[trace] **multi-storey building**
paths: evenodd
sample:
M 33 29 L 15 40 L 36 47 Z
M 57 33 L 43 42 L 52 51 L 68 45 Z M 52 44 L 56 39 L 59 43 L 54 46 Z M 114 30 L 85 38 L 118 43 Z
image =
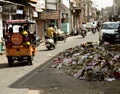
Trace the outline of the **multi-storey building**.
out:
M 113 11 L 114 15 L 120 15 L 120 0 L 113 0 Z
M 73 0 L 73 12 L 74 16 L 73 19 L 74 17 L 76 21 L 72 22 L 74 23 L 81 24 L 83 22 L 91 21 L 90 20 L 90 18 L 92 14 L 92 0 Z
M 82 5 L 81 7 L 82 0 L 72 0 L 71 5 L 71 9 L 70 7 L 71 11 L 71 22 L 72 20 L 71 24 L 72 28 L 79 27 L 82 22 L 82 14 L 81 16 L 82 10 Z

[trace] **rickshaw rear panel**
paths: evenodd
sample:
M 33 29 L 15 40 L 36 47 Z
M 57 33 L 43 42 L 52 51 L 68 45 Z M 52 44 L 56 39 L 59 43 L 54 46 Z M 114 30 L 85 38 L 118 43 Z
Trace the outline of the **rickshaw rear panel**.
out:
M 9 20 L 7 21 L 6 22 L 6 27 L 5 38 L 6 54 L 6 58 L 7 56 L 9 66 L 12 66 L 14 61 L 16 60 L 20 61 L 19 60 L 21 61 L 25 59 L 29 60 L 28 61 L 28 64 L 32 65 L 32 61 L 34 56 L 35 56 L 36 52 L 36 44 L 32 42 L 34 38 L 35 39 L 31 33 L 32 30 L 31 29 L 27 30 L 23 29 L 22 32 L 14 32 L 10 33 L 8 30 L 8 28 L 12 28 L 8 26 L 12 25 L 10 26 L 14 27 L 12 26 L 17 25 L 21 27 L 24 27 L 25 25 L 28 26 L 29 29 L 30 25 L 31 24 L 35 24 L 35 21 L 29 20 Z M 17 31 L 16 28 L 15 31 Z M 35 32 L 33 33 L 36 34 Z M 33 30 L 35 31 L 37 30 Z M 24 33 L 25 32 L 27 33 Z

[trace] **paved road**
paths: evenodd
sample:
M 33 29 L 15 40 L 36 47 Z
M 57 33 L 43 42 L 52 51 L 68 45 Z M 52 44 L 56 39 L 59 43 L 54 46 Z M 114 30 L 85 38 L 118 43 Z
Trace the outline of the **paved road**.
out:
M 0 56 L 0 94 L 39 94 L 40 90 L 36 90 L 37 88 L 39 89 L 41 88 L 37 87 L 37 86 L 37 82 L 39 86 L 39 82 L 38 79 L 39 79 L 43 76 L 39 76 L 38 78 L 33 79 L 33 81 L 31 81 L 32 77 L 36 76 L 36 72 L 37 74 L 39 70 L 40 72 L 42 68 L 43 70 L 49 63 L 50 59 L 57 55 L 58 53 L 70 47 L 73 47 L 82 43 L 84 43 L 88 41 L 98 41 L 98 34 L 96 33 L 95 35 L 91 33 L 87 33 L 89 34 L 83 39 L 80 35 L 78 36 L 69 37 L 66 42 L 60 41 L 58 43 L 55 50 L 53 50 L 47 51 L 45 47 L 44 43 L 40 43 L 42 44 L 37 48 L 37 54 L 34 59 L 33 64 L 32 66 L 23 65 L 19 64 L 15 64 L 15 66 L 13 67 L 8 67 L 7 61 L 5 57 L 5 55 Z M 56 86 L 56 88 L 54 87 L 55 91 L 57 88 Z M 50 93 L 45 93 L 48 94 L 52 94 Z M 45 77 L 48 76 L 47 74 Z M 74 82 L 73 80 L 72 84 Z M 36 87 L 33 86 L 36 85 Z M 33 88 L 32 89 L 32 90 L 29 89 Z M 41 92 L 40 94 L 43 94 Z M 46 65 L 41 65 L 44 64 Z M 46 62 L 48 63 L 45 63 Z M 30 81 L 32 82 L 29 82 Z

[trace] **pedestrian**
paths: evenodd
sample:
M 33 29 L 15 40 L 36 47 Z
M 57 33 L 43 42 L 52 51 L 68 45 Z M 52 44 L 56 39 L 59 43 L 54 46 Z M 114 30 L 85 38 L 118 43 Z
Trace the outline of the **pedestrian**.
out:
M 56 32 L 52 35 L 55 35 L 53 36 L 54 42 L 56 45 L 57 43 L 57 36 Z
M 97 26 L 98 27 L 96 27 L 98 32 L 100 32 L 101 26 L 101 22 L 98 21 Z
M 55 33 L 54 34 L 54 42 L 57 43 L 58 39 L 58 37 L 57 26 L 54 26 Z

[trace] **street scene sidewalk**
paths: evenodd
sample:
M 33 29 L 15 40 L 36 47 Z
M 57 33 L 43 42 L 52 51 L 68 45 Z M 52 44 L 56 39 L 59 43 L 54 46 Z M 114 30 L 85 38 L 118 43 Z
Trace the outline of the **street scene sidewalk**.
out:
M 120 92 L 120 42 L 120 0 L 58 0 L 0 0 L 0 94 L 119 94 Z
M 69 63 L 68 61 L 66 65 L 61 65 L 61 63 L 59 62 L 57 62 L 57 60 L 61 54 L 60 53 L 54 56 L 54 57 L 47 61 L 42 65 L 38 67 L 32 71 L 28 74 L 24 76 L 20 79 L 18 80 L 14 83 L 10 85 L 10 88 L 29 88 L 29 93 L 27 94 L 34 94 L 35 92 L 39 92 L 36 94 L 119 94 L 120 90 L 119 89 L 119 84 L 120 84 L 119 80 L 115 79 L 110 79 L 106 81 L 102 80 L 89 80 L 81 79 L 77 77 L 73 77 L 75 76 L 73 73 L 77 72 L 74 66 L 73 65 L 69 65 Z M 67 66 L 72 66 L 73 69 L 71 71 L 71 68 Z M 74 63 L 73 61 L 72 64 L 76 65 L 75 61 Z M 69 49 L 68 48 L 67 52 L 64 53 L 68 53 Z M 42 47 L 45 44 L 41 44 Z M 75 48 L 73 46 L 73 48 L 75 52 Z M 80 51 L 81 52 L 86 50 L 84 50 Z M 104 54 L 104 51 L 101 53 Z M 95 50 L 97 49 L 93 49 L 91 50 Z M 89 48 L 85 49 L 88 50 Z M 71 48 L 70 53 L 72 50 Z M 76 51 L 79 52 L 79 51 L 78 50 Z M 79 53 L 75 54 L 77 55 Z M 86 45 L 81 45 L 84 46 Z M 89 50 L 88 52 L 90 52 Z M 81 69 L 80 67 L 79 69 Z M 33 92 L 30 92 L 31 91 Z

